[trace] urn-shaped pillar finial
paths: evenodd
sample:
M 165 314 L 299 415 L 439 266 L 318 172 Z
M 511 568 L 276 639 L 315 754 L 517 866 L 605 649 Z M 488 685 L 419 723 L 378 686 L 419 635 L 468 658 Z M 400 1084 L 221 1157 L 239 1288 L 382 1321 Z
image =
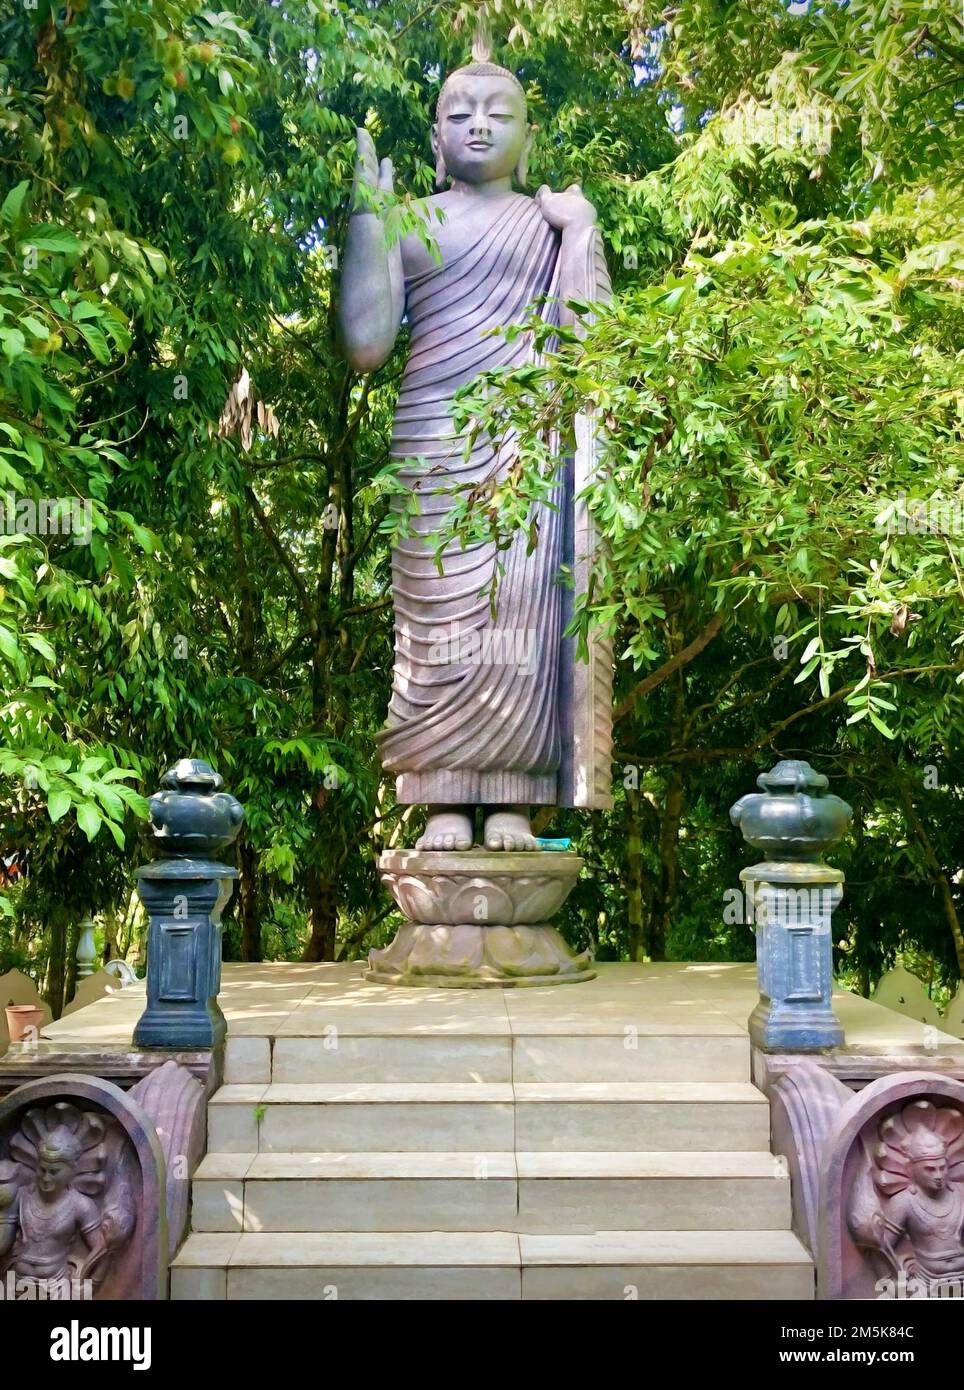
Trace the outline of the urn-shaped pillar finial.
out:
M 178 761 L 161 779 L 162 790 L 150 797 L 150 832 L 156 852 L 160 858 L 215 858 L 236 839 L 244 816 L 244 809 L 234 796 L 222 791 L 223 779 L 204 760 L 184 758 Z
M 847 828 L 852 817 L 852 808 L 836 795 L 825 795 L 829 780 L 802 760 L 783 760 L 756 779 L 761 791 L 742 796 L 730 810 L 731 819 L 751 845 L 766 852 L 771 859 L 812 861 L 818 859 L 822 851 L 837 841 Z

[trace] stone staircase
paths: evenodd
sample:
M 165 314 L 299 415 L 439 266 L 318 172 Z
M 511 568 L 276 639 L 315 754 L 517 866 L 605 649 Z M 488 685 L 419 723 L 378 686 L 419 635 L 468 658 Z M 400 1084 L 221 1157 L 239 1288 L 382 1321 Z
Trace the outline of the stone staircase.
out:
M 400 1029 L 356 1036 L 307 1018 L 299 1035 L 295 1014 L 275 1036 L 229 1036 L 225 1082 L 208 1107 L 208 1152 L 194 1177 L 192 1232 L 172 1267 L 173 1299 L 812 1299 L 812 1259 L 790 1230 L 789 1181 L 770 1152 L 767 1100 L 749 1081 L 749 1044 L 745 1033 L 673 1030 L 647 1035 L 594 1021 L 592 1035 L 580 1035 L 544 1013 L 526 1033 L 473 1032 L 471 1006 L 454 1036 Z

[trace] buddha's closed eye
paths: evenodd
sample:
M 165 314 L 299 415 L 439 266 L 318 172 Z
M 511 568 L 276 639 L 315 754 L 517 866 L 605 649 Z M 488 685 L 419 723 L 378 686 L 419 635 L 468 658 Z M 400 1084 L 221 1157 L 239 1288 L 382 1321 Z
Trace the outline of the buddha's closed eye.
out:
M 491 112 L 487 114 L 487 119 L 502 121 L 511 121 L 515 119 L 514 113 L 502 112 Z M 450 121 L 457 122 L 462 122 L 471 119 L 472 113 L 466 112 L 449 112 L 446 118 Z

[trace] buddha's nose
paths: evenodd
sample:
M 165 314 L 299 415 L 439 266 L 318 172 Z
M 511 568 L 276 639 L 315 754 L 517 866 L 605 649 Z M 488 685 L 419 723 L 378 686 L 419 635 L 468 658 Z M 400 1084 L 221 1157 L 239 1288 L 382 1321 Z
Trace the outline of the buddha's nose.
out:
M 479 137 L 486 138 L 490 137 L 490 130 L 486 118 L 482 117 L 477 117 L 472 128 L 472 134 Z

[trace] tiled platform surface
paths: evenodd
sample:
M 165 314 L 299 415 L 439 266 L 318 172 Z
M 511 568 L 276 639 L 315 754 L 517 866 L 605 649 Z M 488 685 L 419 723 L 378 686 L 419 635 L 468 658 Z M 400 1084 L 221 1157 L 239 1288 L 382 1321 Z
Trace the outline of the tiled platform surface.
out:
M 585 1054 L 584 1038 L 624 1036 L 623 1029 L 635 1029 L 638 1037 L 746 1038 L 746 1020 L 757 999 L 755 965 L 734 963 L 599 964 L 595 981 L 551 988 L 476 991 L 400 989 L 363 982 L 361 963 L 279 963 L 224 965 L 220 1002 L 228 1021 L 231 1040 L 272 1038 L 459 1037 L 500 1039 L 550 1036 L 575 1038 L 569 1049 L 574 1060 Z M 964 1058 L 964 1042 L 852 994 L 837 991 L 833 1002 L 846 1031 L 846 1052 L 891 1051 L 933 1056 L 935 1049 Z M 113 994 L 47 1027 L 42 1034 L 61 1043 L 126 1044 L 144 1005 L 143 992 L 132 988 Z M 251 1058 L 264 1051 L 255 1044 L 248 1050 Z M 493 1042 L 493 1057 L 503 1051 Z M 353 1067 L 351 1079 L 363 1079 Z
M 812 1299 L 812 1259 L 790 1230 L 789 1183 L 769 1151 L 769 1108 L 752 1082 L 746 1020 L 756 1000 L 755 968 L 739 964 L 600 965 L 598 979 L 580 985 L 512 990 L 404 990 L 366 984 L 359 964 L 225 965 L 221 1002 L 229 1024 L 224 1084 L 208 1105 L 208 1153 L 194 1177 L 192 1231 L 172 1270 L 172 1297 L 184 1299 Z M 851 1054 L 964 1059 L 964 1043 L 854 996 L 840 994 L 836 1001 Z M 143 1006 L 143 994 L 124 992 L 101 1001 L 44 1030 L 61 1047 L 123 1046 Z

